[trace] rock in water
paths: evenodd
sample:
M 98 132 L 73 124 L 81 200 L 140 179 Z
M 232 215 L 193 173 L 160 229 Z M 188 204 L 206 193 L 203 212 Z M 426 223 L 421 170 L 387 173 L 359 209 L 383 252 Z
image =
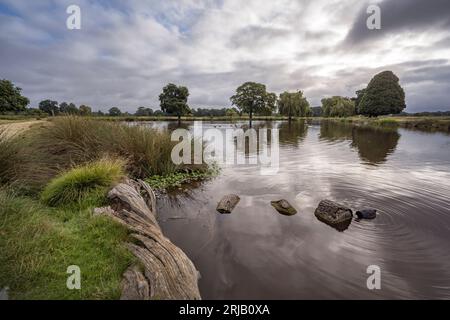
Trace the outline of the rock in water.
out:
M 287 200 L 281 199 L 283 200 L 276 201 L 272 201 L 271 204 L 280 214 L 290 216 L 294 215 L 298 212 L 297 211 Z
M 356 214 L 359 219 L 375 219 L 376 217 L 377 210 L 375 209 L 364 209 L 357 211 Z
M 319 203 L 319 205 L 315 211 L 315 216 L 321 221 L 341 232 L 347 229 L 352 221 L 353 215 L 352 210 L 346 207 L 332 201 L 328 200 L 324 200 Z
M 225 196 L 220 200 L 220 201 L 217 206 L 217 211 L 220 213 L 224 214 L 228 214 L 232 212 L 240 200 L 239 196 L 238 196 L 234 194 L 230 194 Z

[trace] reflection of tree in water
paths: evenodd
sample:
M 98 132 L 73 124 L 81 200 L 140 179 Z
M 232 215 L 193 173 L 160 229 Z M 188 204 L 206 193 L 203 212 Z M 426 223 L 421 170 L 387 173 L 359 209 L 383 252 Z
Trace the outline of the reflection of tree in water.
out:
M 388 155 L 392 154 L 396 149 L 400 136 L 396 129 L 389 129 L 377 128 L 377 129 L 365 127 L 354 127 L 353 132 L 352 147 L 357 147 L 359 155 L 361 159 L 375 165 L 385 162 Z
M 347 140 L 352 142 L 351 146 L 357 149 L 361 160 L 376 165 L 385 162 L 388 155 L 393 153 L 397 146 L 400 136 L 397 129 L 391 128 L 362 127 L 347 123 L 342 123 L 327 121 L 321 122 L 320 133 L 320 139 L 331 141 Z
M 322 121 L 320 125 L 320 134 L 319 138 L 330 141 L 347 140 L 352 140 L 353 135 L 353 131 L 354 125 L 346 123 L 341 123 L 330 121 Z
M 170 123 L 169 121 L 167 127 L 169 131 L 173 131 L 177 129 L 184 129 L 188 130 L 190 126 L 190 123 L 188 122 L 183 122 L 171 121 Z
M 297 145 L 299 141 L 303 141 L 306 136 L 308 129 L 308 125 L 303 121 L 292 121 L 290 122 L 282 122 L 279 126 L 279 138 L 280 144 L 293 145 Z

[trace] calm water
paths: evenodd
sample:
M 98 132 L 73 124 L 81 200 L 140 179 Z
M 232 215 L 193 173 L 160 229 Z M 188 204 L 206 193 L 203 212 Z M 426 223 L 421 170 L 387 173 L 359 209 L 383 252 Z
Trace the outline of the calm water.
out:
M 319 299 L 450 298 L 450 135 L 403 130 L 378 130 L 331 123 L 314 124 L 277 122 L 255 122 L 254 127 L 277 127 L 280 131 L 280 168 L 277 176 L 262 176 L 256 166 L 233 166 L 224 168 L 218 177 L 193 188 L 159 199 L 159 219 L 164 230 L 170 239 L 187 253 L 201 273 L 200 290 L 204 299 Z M 346 231 L 340 232 L 317 220 L 314 211 L 321 199 L 330 199 L 346 205 L 354 210 L 365 207 L 378 208 L 379 216 L 371 221 L 353 221 Z M 231 215 L 219 215 L 215 209 L 220 198 L 227 193 L 236 193 L 241 197 L 241 201 Z M 378 265 L 381 269 L 381 290 L 369 291 L 366 286 L 367 275 L 366 270 L 369 265 Z M 297 215 L 290 217 L 280 215 L 271 207 L 270 200 L 286 199 L 299 211 Z M 204 128 L 246 127 L 246 124 L 204 123 Z M 176 128 L 175 123 L 154 123 L 153 126 Z

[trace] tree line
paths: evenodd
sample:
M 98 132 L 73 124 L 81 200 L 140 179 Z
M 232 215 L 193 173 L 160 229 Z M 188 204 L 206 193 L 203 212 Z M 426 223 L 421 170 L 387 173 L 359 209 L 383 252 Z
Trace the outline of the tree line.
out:
M 272 92 L 268 92 L 265 85 L 257 82 L 245 82 L 237 88 L 235 94 L 230 97 L 232 107 L 219 109 L 211 108 L 203 108 L 191 109 L 188 104 L 189 92 L 187 87 L 170 83 L 164 87 L 159 97 L 160 109 L 155 111 L 148 107 L 139 107 L 133 115 L 138 116 L 158 116 L 167 115 L 180 117 L 189 115 L 202 117 L 207 116 L 211 117 L 224 116 L 232 117 L 246 115 L 251 118 L 255 115 L 269 116 L 279 114 L 289 118 L 318 116 L 327 117 L 347 117 L 359 114 L 367 116 L 374 116 L 401 113 L 406 106 L 404 89 L 399 85 L 399 78 L 391 71 L 384 71 L 374 76 L 366 88 L 358 90 L 355 97 L 349 97 L 335 96 L 323 98 L 321 107 L 311 107 L 303 91 L 299 90 L 291 92 L 285 91 L 278 95 Z M 111 116 L 132 115 L 128 112 L 124 113 L 117 107 L 110 108 L 107 114 L 101 111 L 93 112 L 91 107 L 86 105 L 77 106 L 73 103 L 59 102 L 48 99 L 40 102 L 38 108 L 27 108 L 30 100 L 21 94 L 22 89 L 15 86 L 10 80 L 0 80 L 0 113 L 10 113 L 47 114 L 53 116 L 61 114 L 69 114 L 85 116 L 93 115 L 107 115 Z

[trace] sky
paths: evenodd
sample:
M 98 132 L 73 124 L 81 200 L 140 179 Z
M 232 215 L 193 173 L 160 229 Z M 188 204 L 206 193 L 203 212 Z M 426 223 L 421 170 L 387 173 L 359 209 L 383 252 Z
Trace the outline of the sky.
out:
M 450 110 L 450 0 L 362 0 L 164 0 L 93 1 L 89 0 L 0 0 L 0 79 L 6 78 L 21 87 L 33 106 L 45 99 L 85 104 L 104 111 L 117 106 L 123 111 L 133 112 L 140 106 L 159 108 L 158 97 L 165 85 L 170 82 L 189 87 L 189 103 L 190 107 L 230 107 L 230 98 L 238 86 L 247 81 L 261 82 L 267 86 L 267 90 L 278 94 L 286 90 L 303 90 L 312 106 L 320 105 L 321 98 L 336 95 L 353 97 L 355 91 L 365 87 L 374 75 L 385 70 L 393 70 L 398 76 L 406 94 L 407 112 Z M 369 30 L 366 25 L 367 9 L 370 4 L 377 4 L 381 10 L 381 30 Z M 74 4 L 81 8 L 81 30 L 70 30 L 66 27 L 67 7 Z

